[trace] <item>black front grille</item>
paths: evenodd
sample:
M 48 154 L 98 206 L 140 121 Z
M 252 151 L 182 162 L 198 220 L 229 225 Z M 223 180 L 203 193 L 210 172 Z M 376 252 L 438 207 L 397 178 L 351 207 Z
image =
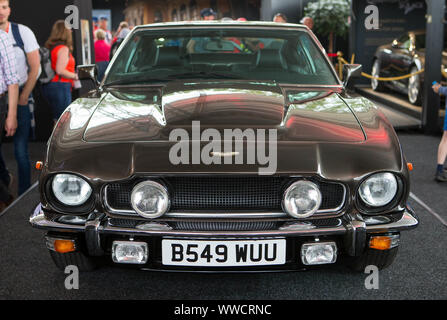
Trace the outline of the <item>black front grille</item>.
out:
M 280 210 L 283 187 L 287 180 L 282 178 L 274 177 L 195 177 L 186 179 L 177 177 L 168 180 L 173 192 L 171 211 L 180 211 L 193 209 L 198 210 L 234 210 L 239 211 L 254 210 L 259 211 Z
M 188 212 L 213 211 L 236 212 L 282 212 L 282 198 L 285 190 L 295 179 L 284 177 L 236 177 L 214 176 L 212 177 L 171 177 L 162 179 L 161 182 L 165 184 L 169 190 L 171 202 L 170 212 Z M 130 198 L 133 187 L 141 181 L 137 179 L 126 183 L 115 183 L 107 186 L 107 204 L 116 211 L 131 210 Z M 342 185 L 335 183 L 318 181 L 312 180 L 319 185 L 323 196 L 323 201 L 320 210 L 331 210 L 339 207 L 344 201 L 344 189 Z

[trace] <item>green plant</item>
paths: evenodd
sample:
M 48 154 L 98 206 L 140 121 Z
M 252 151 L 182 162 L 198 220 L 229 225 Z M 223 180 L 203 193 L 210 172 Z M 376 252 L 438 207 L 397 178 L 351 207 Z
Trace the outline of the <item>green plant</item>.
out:
M 346 36 L 349 30 L 349 25 L 348 21 L 350 14 L 350 0 L 319 0 L 317 1 L 308 3 L 305 9 L 305 15 L 313 18 L 314 22 L 314 31 L 320 35 L 329 37 L 329 52 L 333 52 L 333 44 L 334 36 Z

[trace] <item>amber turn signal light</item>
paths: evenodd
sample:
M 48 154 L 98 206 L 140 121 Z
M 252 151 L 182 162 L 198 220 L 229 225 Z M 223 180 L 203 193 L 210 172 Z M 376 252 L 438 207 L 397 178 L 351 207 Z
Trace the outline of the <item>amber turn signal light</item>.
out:
M 35 168 L 38 170 L 42 170 L 43 166 L 43 162 L 39 161 L 37 162 L 36 163 Z
M 373 249 L 382 250 L 389 250 L 391 247 L 392 240 L 390 237 L 386 236 L 378 236 L 376 237 L 372 237 L 370 240 L 369 247 Z
M 413 171 L 413 164 L 411 163 L 407 163 L 407 166 L 409 171 Z
M 73 252 L 76 250 L 74 241 L 72 240 L 54 240 L 54 250 L 59 253 L 66 253 Z

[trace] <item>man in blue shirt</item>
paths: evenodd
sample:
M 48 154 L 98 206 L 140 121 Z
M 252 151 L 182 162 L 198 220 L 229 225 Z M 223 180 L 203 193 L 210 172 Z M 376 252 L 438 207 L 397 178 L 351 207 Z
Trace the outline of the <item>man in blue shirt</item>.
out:
M 447 114 L 444 121 L 444 130 L 442 138 L 438 148 L 438 159 L 437 157 L 438 163 L 435 178 L 436 181 L 441 182 L 447 182 L 447 174 L 444 169 L 444 165 L 447 155 Z M 442 95 L 447 96 L 447 87 L 444 87 L 439 84 L 434 84 L 432 87 L 435 93 Z M 447 100 L 446 103 L 447 106 Z

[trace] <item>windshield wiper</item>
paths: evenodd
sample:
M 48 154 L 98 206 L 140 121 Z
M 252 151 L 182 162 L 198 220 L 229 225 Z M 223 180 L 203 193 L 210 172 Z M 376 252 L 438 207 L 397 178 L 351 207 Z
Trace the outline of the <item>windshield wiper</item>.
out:
M 226 73 L 208 72 L 203 71 L 199 72 L 194 72 L 182 73 L 168 76 L 171 78 L 183 79 L 204 78 L 208 78 L 217 79 L 221 78 L 226 79 L 243 79 L 241 76 L 233 74 Z
M 143 83 L 151 83 L 149 84 L 156 83 L 166 82 L 171 81 L 176 79 L 174 77 L 168 76 L 161 78 L 155 78 L 151 77 L 146 74 L 138 76 L 137 76 L 130 78 L 128 76 L 124 79 L 122 79 L 110 82 L 105 84 L 104 87 L 116 86 L 125 85 L 139 85 Z
M 167 76 L 163 78 L 151 78 L 146 75 L 142 77 L 138 77 L 127 80 L 119 80 L 113 81 L 104 85 L 104 87 L 118 86 L 125 85 L 139 85 L 142 83 L 154 83 L 167 82 L 179 79 L 209 78 L 216 79 L 244 79 L 237 75 L 224 73 L 208 72 L 203 71 L 201 72 L 192 72 L 175 74 Z
M 152 84 L 153 83 L 158 83 L 165 82 L 173 80 L 174 79 L 164 78 L 146 78 L 144 79 L 132 79 L 131 81 L 127 80 L 119 80 L 104 84 L 104 87 L 121 86 L 130 86 L 134 85 L 137 86 L 146 83 Z

